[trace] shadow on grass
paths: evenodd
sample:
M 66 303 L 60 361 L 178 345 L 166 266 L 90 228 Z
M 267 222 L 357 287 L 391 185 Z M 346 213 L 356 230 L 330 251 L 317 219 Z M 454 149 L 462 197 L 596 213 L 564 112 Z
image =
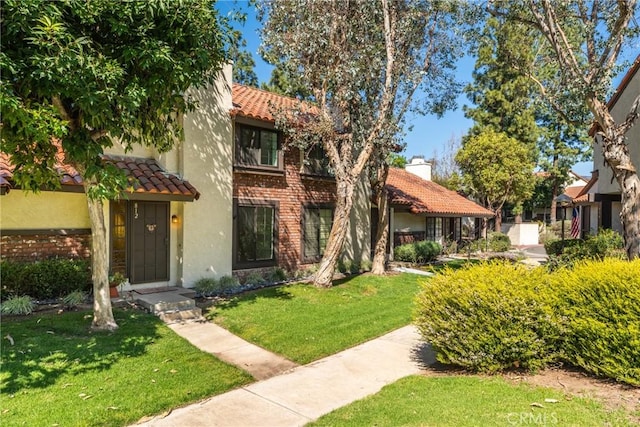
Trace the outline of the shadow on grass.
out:
M 1 378 L 0 392 L 10 394 L 27 389 L 51 387 L 62 374 L 80 375 L 92 371 L 106 371 L 119 359 L 135 357 L 144 354 L 159 336 L 158 329 L 162 322 L 156 317 L 134 310 L 114 310 L 114 315 L 119 327 L 115 332 L 93 332 L 89 329 L 92 318 L 92 312 L 77 312 L 73 313 L 36 315 L 24 319 L 7 321 L 3 318 L 2 331 L 3 341 L 0 380 Z

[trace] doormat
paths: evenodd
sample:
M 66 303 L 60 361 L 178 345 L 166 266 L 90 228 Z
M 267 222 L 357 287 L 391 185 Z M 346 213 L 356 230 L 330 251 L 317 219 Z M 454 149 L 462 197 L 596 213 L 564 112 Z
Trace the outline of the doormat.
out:
M 133 292 L 144 295 L 149 294 L 167 292 L 179 290 L 181 288 L 173 287 L 159 287 L 155 288 L 135 289 L 134 288 Z

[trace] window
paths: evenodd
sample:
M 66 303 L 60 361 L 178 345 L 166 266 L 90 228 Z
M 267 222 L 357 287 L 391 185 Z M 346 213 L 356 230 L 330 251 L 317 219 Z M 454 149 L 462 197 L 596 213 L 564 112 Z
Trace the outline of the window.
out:
M 258 167 L 277 168 L 281 167 L 279 135 L 276 131 L 251 127 L 239 124 L 236 124 L 236 163 L 240 165 Z
M 111 211 L 111 264 L 110 269 L 113 273 L 117 272 L 122 274 L 126 277 L 128 275 L 127 266 L 127 235 L 126 231 L 127 203 L 124 201 L 110 201 Z
M 234 252 L 234 260 L 236 265 L 241 266 L 251 266 L 272 265 L 276 259 L 276 206 L 273 204 L 237 204 L 234 228 L 235 245 Z
M 311 207 L 304 208 L 303 225 L 303 256 L 305 260 L 316 260 L 323 256 L 331 229 L 333 217 L 333 208 Z
M 427 240 L 435 241 L 439 241 L 442 236 L 443 232 L 443 218 L 439 217 L 437 218 L 431 217 L 426 217 L 426 236 Z
M 329 160 L 321 144 L 315 144 L 307 151 L 303 152 L 305 156 L 304 160 L 303 173 L 310 175 L 325 176 L 333 176 L 329 169 Z

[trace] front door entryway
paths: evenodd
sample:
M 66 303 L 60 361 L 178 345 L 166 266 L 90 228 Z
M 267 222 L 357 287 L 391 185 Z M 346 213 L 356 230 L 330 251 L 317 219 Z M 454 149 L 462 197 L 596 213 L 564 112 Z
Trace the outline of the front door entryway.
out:
M 164 281 L 169 280 L 169 202 L 128 201 L 116 201 L 111 203 L 111 271 L 120 272 L 128 278 L 131 284 Z

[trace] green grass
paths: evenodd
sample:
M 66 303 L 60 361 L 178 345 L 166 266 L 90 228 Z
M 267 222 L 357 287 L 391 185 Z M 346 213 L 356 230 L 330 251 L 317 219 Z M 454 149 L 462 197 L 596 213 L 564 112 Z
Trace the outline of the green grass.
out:
M 424 277 L 408 274 L 386 276 L 382 277 L 366 274 L 346 279 L 328 289 L 320 289 L 309 285 L 299 284 L 283 287 L 265 289 L 237 297 L 215 307 L 209 312 L 208 317 L 232 332 L 271 351 L 282 355 L 298 363 L 304 364 L 353 346 L 410 323 L 413 299 L 419 289 L 419 280 L 425 280 Z
M 421 376 L 409 376 L 385 387 L 378 393 L 321 417 L 313 426 L 450 426 L 454 427 L 477 426 L 549 425 L 586 427 L 595 426 L 624 426 L 631 425 L 623 411 L 609 412 L 595 401 L 579 398 L 567 398 L 558 390 L 535 387 L 524 384 L 512 385 L 500 378 L 490 378 L 470 376 L 427 377 Z M 546 403 L 544 399 L 557 399 L 558 403 Z M 541 404 L 543 408 L 532 406 L 533 402 Z
M 481 263 L 481 261 L 477 259 L 455 259 L 444 263 L 429 265 L 421 266 L 420 269 L 424 271 L 430 271 L 428 272 L 438 273 L 446 269 L 458 270 L 466 267 L 475 265 Z
M 249 375 L 199 350 L 177 335 L 155 317 L 138 311 L 115 310 L 114 314 L 120 327 L 116 332 L 90 333 L 91 312 L 37 315 L 17 320 L 2 319 L 2 357 L 0 367 L 0 416 L 3 427 L 19 425 L 32 426 L 50 426 L 127 425 L 147 415 L 157 414 L 178 406 L 229 390 L 252 381 Z M 13 346 L 7 336 L 14 341 Z

